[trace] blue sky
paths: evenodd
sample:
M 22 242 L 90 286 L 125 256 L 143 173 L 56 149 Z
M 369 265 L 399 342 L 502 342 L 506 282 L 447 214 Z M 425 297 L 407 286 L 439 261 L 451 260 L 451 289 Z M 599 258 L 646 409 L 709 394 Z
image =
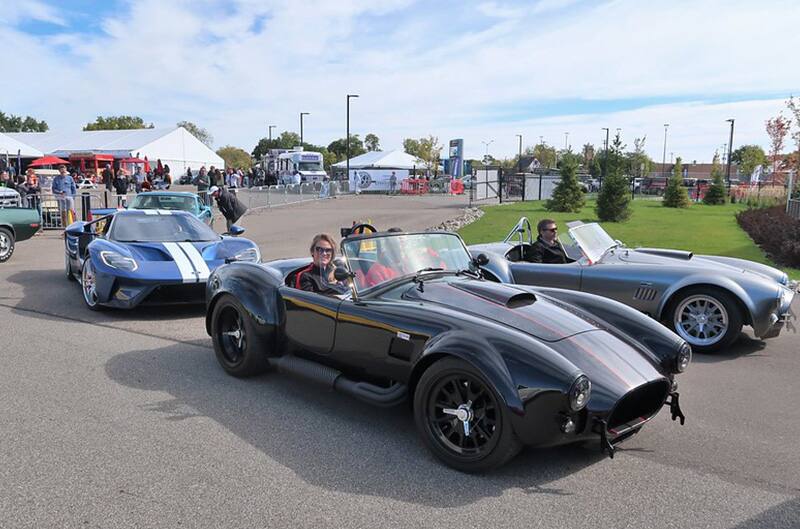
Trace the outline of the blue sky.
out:
M 361 94 L 351 107 L 351 130 L 362 135 L 372 131 L 380 137 L 384 148 L 398 148 L 405 137 L 437 136 L 443 144 L 452 138 L 464 138 L 467 156 L 483 155 L 482 141 L 492 140 L 492 154 L 505 158 L 517 152 L 517 133 L 531 146 L 542 135 L 547 142 L 563 147 L 566 133 L 571 146 L 601 142 L 601 127 L 620 128 L 625 144 L 646 135 L 649 154 L 660 160 L 663 144 L 663 123 L 670 123 L 667 152 L 689 159 L 708 160 L 727 139 L 729 117 L 736 118 L 736 143 L 768 144 L 763 122 L 782 110 L 786 98 L 800 86 L 800 72 L 786 62 L 800 46 L 800 3 L 789 1 L 672 1 L 668 2 L 545 0 L 532 1 L 296 0 L 132 0 L 100 2 L 85 0 L 17 0 L 0 10 L 0 43 L 5 52 L 5 67 L 16 75 L 0 77 L 0 111 L 45 118 L 54 130 L 78 129 L 98 115 L 134 114 L 165 128 L 185 119 L 210 129 L 217 147 L 230 144 L 250 150 L 271 123 L 281 130 L 298 131 L 299 112 L 311 112 L 304 121 L 306 140 L 323 145 L 345 134 L 345 93 Z

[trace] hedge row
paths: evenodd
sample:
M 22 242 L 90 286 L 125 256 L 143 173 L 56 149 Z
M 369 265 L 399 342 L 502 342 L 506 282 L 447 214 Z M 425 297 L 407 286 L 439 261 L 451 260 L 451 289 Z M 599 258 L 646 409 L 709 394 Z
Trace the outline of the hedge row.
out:
M 738 223 L 749 235 L 767 254 L 772 259 L 781 266 L 800 267 L 800 221 L 794 219 L 787 214 L 782 206 L 766 208 L 754 208 L 739 212 L 736 216 Z

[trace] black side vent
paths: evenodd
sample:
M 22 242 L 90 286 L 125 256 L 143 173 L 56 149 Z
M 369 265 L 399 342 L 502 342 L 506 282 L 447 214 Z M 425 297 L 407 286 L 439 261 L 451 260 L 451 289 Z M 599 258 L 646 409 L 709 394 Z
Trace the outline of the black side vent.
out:
M 639 287 L 634 294 L 633 299 L 638 300 L 647 301 L 651 301 L 655 299 L 657 294 L 657 290 L 652 288 L 646 287 Z

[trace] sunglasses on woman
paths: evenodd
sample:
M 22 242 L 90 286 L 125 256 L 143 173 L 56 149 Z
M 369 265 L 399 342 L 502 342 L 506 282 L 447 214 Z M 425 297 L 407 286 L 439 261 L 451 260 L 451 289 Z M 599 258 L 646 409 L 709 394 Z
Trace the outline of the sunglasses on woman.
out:
M 331 248 L 316 246 L 315 249 L 316 252 L 322 254 L 331 254 L 333 253 L 333 249 Z

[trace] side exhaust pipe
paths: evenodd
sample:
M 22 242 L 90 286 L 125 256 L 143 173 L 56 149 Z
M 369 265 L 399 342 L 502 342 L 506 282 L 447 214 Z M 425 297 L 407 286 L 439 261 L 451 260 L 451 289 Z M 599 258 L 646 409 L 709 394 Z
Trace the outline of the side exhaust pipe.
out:
M 405 400 L 407 393 L 407 386 L 396 382 L 387 388 L 364 382 L 354 381 L 347 378 L 338 370 L 318 363 L 295 356 L 288 355 L 269 359 L 269 363 L 275 367 L 279 372 L 293 375 L 311 382 L 318 383 L 372 405 L 383 407 L 390 407 L 400 404 Z

